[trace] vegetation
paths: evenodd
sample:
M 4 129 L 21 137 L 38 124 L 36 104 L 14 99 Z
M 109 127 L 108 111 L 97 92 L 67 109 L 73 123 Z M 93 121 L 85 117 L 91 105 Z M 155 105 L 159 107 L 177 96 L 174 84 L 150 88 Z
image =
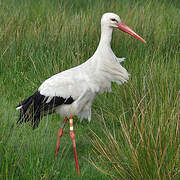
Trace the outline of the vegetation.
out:
M 118 1 L 114 0 L 86 1 L 82 0 L 74 1 L 42 0 L 38 1 L 28 0 L 1 0 L 0 5 L 0 99 L 1 104 L 0 113 L 0 179 L 110 179 L 166 179 L 180 179 L 180 53 L 180 2 L 176 0 L 154 0 L 150 1 L 124 0 Z M 119 14 L 123 22 L 133 29 L 146 40 L 147 44 L 142 43 L 119 31 L 115 31 L 113 35 L 112 48 L 118 57 L 127 57 L 123 64 L 131 75 L 129 82 L 121 86 L 113 84 L 113 92 L 100 95 L 93 106 L 92 120 L 90 124 L 86 121 L 80 123 L 76 118 L 75 129 L 78 155 L 81 175 L 76 175 L 73 150 L 69 134 L 69 126 L 65 128 L 60 147 L 58 158 L 54 160 L 54 155 L 59 125 L 62 121 L 57 114 L 51 115 L 43 118 L 38 129 L 33 131 L 27 124 L 17 127 L 16 122 L 18 118 L 18 113 L 14 108 L 22 99 L 31 95 L 45 79 L 56 73 L 82 63 L 93 54 L 98 44 L 100 35 L 100 20 L 103 12 L 113 12 Z

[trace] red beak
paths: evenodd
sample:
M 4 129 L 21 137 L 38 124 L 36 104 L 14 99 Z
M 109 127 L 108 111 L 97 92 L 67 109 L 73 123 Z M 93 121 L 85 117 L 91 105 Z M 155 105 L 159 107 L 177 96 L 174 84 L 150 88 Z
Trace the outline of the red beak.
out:
M 131 29 L 126 25 L 125 24 L 121 22 L 121 23 L 118 24 L 118 29 L 119 29 L 124 32 L 131 35 L 132 36 L 137 39 L 145 43 L 147 42 L 141 37 L 137 34 Z

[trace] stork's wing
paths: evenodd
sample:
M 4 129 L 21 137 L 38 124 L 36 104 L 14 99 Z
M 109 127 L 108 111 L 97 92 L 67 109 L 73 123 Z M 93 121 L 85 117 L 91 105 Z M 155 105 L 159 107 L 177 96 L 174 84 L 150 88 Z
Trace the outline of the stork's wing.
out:
M 73 68 L 68 70 L 67 70 L 57 74 L 51 77 L 45 81 L 44 82 L 38 89 L 40 93 L 41 94 L 47 97 L 49 97 L 49 99 L 47 99 L 47 102 L 51 100 L 51 98 L 56 97 L 54 96 L 61 97 L 67 99 L 68 97 L 72 97 L 75 101 L 78 98 L 86 87 L 86 76 L 80 68 Z

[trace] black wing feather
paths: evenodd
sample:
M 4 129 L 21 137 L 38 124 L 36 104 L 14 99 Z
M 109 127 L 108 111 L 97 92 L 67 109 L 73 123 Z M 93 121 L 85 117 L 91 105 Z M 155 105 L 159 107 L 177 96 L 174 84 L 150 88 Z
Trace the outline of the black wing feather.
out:
M 39 91 L 36 91 L 33 95 L 27 98 L 20 103 L 17 107 L 23 106 L 22 107 L 20 110 L 19 121 L 18 119 L 17 124 L 22 124 L 20 123 L 31 121 L 31 125 L 34 130 L 37 126 L 38 127 L 40 121 L 43 116 L 49 114 L 53 113 L 55 109 L 55 107 L 59 106 L 63 104 L 71 104 L 75 101 L 74 100 L 71 96 L 67 98 L 60 97 L 56 96 L 53 97 L 50 102 L 46 103 L 46 101 L 48 98 L 47 96 L 41 95 Z

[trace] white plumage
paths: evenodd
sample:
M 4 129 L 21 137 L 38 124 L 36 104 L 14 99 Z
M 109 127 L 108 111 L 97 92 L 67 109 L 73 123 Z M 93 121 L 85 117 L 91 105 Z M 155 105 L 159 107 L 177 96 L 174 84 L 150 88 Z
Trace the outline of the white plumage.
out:
M 144 40 L 130 29 L 131 28 L 127 29 L 131 32 L 126 31 L 127 27 L 122 23 L 119 16 L 113 13 L 106 13 L 102 16 L 101 23 L 101 36 L 99 44 L 93 56 L 86 61 L 82 64 L 78 66 L 62 72 L 55 75 L 44 81 L 38 90 L 41 95 L 43 95 L 45 103 L 49 104 L 54 97 L 61 97 L 65 99 L 64 103 L 58 106 L 54 107 L 55 112 L 59 114 L 63 117 L 68 117 L 76 115 L 81 119 L 79 120 L 86 119 L 91 120 L 91 107 L 96 95 L 105 91 L 111 91 L 111 83 L 114 82 L 121 84 L 128 81 L 129 75 L 125 68 L 121 66 L 120 62 L 124 61 L 124 58 L 117 58 L 113 52 L 110 45 L 111 41 L 113 28 L 117 28 L 127 33 L 144 42 Z M 74 101 L 70 104 L 66 104 L 65 102 L 70 96 Z M 16 108 L 19 109 L 23 107 L 22 103 Z
M 120 18 L 116 15 L 111 13 L 107 13 L 102 17 L 101 24 L 102 24 L 101 28 L 102 34 L 101 32 L 101 37 L 99 45 L 96 51 L 93 56 L 84 63 L 78 66 L 57 74 L 46 80 L 39 88 L 41 94 L 49 97 L 58 96 L 66 98 L 70 96 L 75 100 L 72 104 L 68 105 L 61 105 L 56 108 L 56 113 L 58 113 L 63 117 L 67 116 L 68 117 L 72 115 L 77 115 L 81 120 L 84 118 L 91 120 L 91 106 L 95 97 L 98 93 L 102 93 L 107 90 L 107 91 L 111 91 L 111 82 L 116 82 L 120 84 L 127 81 L 129 79 L 129 75 L 125 68 L 122 67 L 119 62 L 119 58 L 117 58 L 111 49 L 110 45 L 112 34 L 112 27 L 107 26 L 104 21 L 107 21 L 111 18 L 117 18 L 120 22 Z

